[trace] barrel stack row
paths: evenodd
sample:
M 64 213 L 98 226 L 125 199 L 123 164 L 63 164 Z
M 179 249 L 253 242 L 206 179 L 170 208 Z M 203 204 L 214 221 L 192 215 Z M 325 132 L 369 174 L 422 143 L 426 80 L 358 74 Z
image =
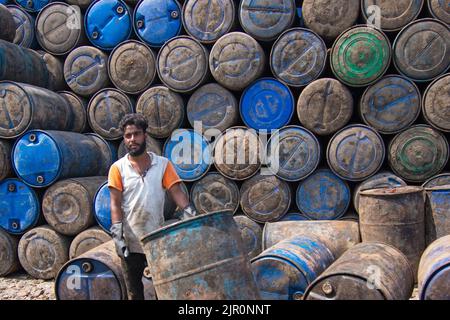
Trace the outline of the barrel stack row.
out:
M 395 206 L 396 217 L 386 223 L 399 226 L 406 238 L 391 244 L 412 260 L 412 272 L 399 266 L 398 273 L 417 275 L 418 257 L 431 242 L 450 233 L 448 207 L 447 169 L 450 120 L 446 110 L 449 99 L 450 34 L 448 13 L 441 1 L 370 1 L 366 0 L 276 1 L 187 0 L 182 4 L 167 0 L 118 1 L 112 0 L 70 2 L 18 1 L 1 9 L 0 47 L 0 119 L 0 180 L 1 204 L 0 221 L 11 262 L 3 275 L 18 269 L 17 251 L 23 268 L 35 277 L 52 278 L 68 259 L 68 245 L 74 236 L 97 224 L 106 231 L 110 230 L 109 197 L 105 176 L 113 160 L 126 154 L 118 124 L 125 113 L 140 112 L 149 120 L 147 149 L 172 160 L 197 210 L 204 215 L 225 209 L 235 214 L 252 264 L 263 298 L 299 299 L 305 296 L 306 287 L 359 240 L 359 232 L 351 234 L 352 243 L 337 249 L 329 243 L 343 235 L 320 229 L 308 239 L 297 239 L 281 248 L 273 249 L 287 235 L 308 237 L 307 231 L 281 232 L 282 238 L 265 246 L 261 231 L 276 223 L 295 230 L 294 225 L 324 225 L 335 230 L 334 224 L 354 231 L 360 219 L 361 228 L 378 224 L 381 218 L 359 201 L 367 189 L 421 185 L 425 190 L 404 193 L 422 194 L 427 209 L 415 214 Z M 298 270 L 284 277 L 301 284 L 298 288 L 268 288 L 273 263 L 260 251 L 312 246 L 314 241 L 327 264 L 315 256 L 310 262 L 316 265 L 308 275 L 299 278 Z M 106 262 L 82 264 L 81 271 L 94 275 L 112 267 L 111 275 L 120 279 L 119 270 Z M 98 227 L 94 236 L 87 234 L 83 252 L 109 239 Z M 397 253 L 376 246 L 364 250 L 385 251 L 386 266 L 402 265 L 405 258 L 392 259 Z M 376 297 L 408 299 L 410 280 L 398 281 L 403 288 L 397 296 L 385 291 Z M 361 229 L 362 242 L 386 240 L 393 230 L 378 230 L 372 239 Z M 323 293 L 312 290 L 310 297 L 347 298 L 329 289 L 329 280 Z M 119 279 L 114 290 L 115 297 L 124 298 L 123 283 Z M 169 221 L 175 209 L 169 200 L 164 214 Z M 93 293 L 86 282 L 85 298 L 97 296 Z M 309 257 L 305 251 L 299 255 L 299 264 Z M 360 260 L 357 248 L 349 260 Z M 373 292 L 361 294 L 358 298 L 370 297 Z M 356 273 L 357 266 L 346 266 Z

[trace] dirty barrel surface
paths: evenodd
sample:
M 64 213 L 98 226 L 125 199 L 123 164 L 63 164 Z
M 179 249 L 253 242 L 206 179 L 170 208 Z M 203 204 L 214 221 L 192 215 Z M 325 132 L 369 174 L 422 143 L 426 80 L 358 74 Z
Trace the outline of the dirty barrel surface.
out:
M 2 23 L 2 27 L 0 30 L 0 39 L 5 40 L 12 43 L 15 38 L 16 28 L 16 23 L 12 14 L 8 9 L 7 7 L 0 3 L 0 20 Z
M 111 240 L 110 236 L 98 226 L 94 226 L 79 233 L 72 241 L 69 250 L 69 258 L 73 259 L 88 251 L 101 245 Z
M 427 0 L 430 13 L 437 19 L 438 19 L 448 24 L 450 24 L 450 13 L 448 8 L 448 4 L 446 1 L 438 0 Z
M 72 111 L 72 124 L 69 131 L 81 133 L 86 131 L 87 127 L 87 116 L 86 112 L 88 102 L 83 98 L 78 96 L 72 92 L 68 91 L 60 91 L 59 94 L 64 97 L 69 104 Z
M 262 249 L 262 229 L 261 225 L 244 215 L 236 215 L 233 217 L 240 230 L 244 246 L 248 255 L 249 259 L 251 259 L 257 256 L 261 253 Z
M 12 176 L 13 172 L 11 164 L 11 153 L 12 147 L 11 143 L 7 140 L 0 140 L 0 181 L 8 177 Z
M 422 106 L 423 114 L 428 123 L 437 129 L 446 132 L 450 132 L 450 113 L 449 109 L 450 93 L 450 74 L 446 74 L 437 79 L 429 85 L 424 94 Z
M 20 264 L 18 258 L 18 253 L 17 253 L 19 238 L 15 236 L 8 233 L 0 228 L 0 258 L 1 256 L 0 263 L 0 276 L 2 277 L 12 273 L 20 269 Z
M 435 240 L 450 234 L 450 185 L 443 185 L 425 189 L 427 198 L 426 199 L 426 232 L 427 244 L 429 244 Z
M 13 16 L 14 20 L 16 24 L 16 31 L 13 43 L 26 48 L 33 48 L 37 45 L 36 41 L 34 24 L 35 26 L 35 19 L 29 14 L 19 6 L 11 5 L 6 6 Z

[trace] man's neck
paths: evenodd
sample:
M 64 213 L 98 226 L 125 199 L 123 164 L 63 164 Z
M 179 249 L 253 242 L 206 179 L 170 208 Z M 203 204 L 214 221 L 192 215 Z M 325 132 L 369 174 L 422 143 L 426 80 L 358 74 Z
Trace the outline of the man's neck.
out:
M 129 154 L 128 156 L 130 161 L 134 163 L 145 163 L 149 157 L 148 153 L 146 152 L 145 152 L 138 156 L 133 156 Z

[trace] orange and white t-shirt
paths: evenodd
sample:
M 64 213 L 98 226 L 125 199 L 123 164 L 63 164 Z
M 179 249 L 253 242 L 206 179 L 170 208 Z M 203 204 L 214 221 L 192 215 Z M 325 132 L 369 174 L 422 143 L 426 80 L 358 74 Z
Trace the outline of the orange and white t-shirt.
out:
M 109 170 L 108 183 L 108 188 L 114 188 L 122 192 L 122 205 L 124 237 L 131 253 L 143 253 L 143 251 L 140 239 L 149 233 L 161 227 L 164 221 L 164 206 L 166 191 L 175 184 L 182 181 L 177 174 L 172 164 L 168 159 L 149 152 L 152 158 L 152 164 L 145 177 L 141 177 L 133 167 L 128 158 L 128 154 L 114 163 Z

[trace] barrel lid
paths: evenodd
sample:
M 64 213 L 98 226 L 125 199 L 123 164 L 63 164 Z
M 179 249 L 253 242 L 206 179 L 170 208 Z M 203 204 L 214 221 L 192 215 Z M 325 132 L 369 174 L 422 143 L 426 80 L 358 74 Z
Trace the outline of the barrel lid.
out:
M 447 194 L 450 190 L 450 183 L 448 184 L 437 186 L 432 187 L 424 188 L 426 191 L 439 192 L 441 191 Z
M 8 5 L 7 8 L 11 13 L 16 23 L 16 34 L 13 43 L 27 48 L 31 47 L 35 39 L 34 18 L 25 11 L 21 7 L 13 5 Z
M 434 81 L 429 85 L 424 94 L 422 106 L 422 110 L 425 118 L 430 124 L 441 131 L 450 132 L 450 110 L 449 106 L 450 96 L 450 74 L 445 74 Z
M 135 8 L 134 13 L 133 22 L 134 29 L 138 37 L 152 47 L 160 47 L 167 41 L 180 33 L 182 24 L 181 19 L 181 7 L 177 1 L 173 0 L 161 0 L 151 1 L 141 0 Z
M 60 175 L 63 161 L 60 149 L 55 140 L 47 132 L 39 130 L 32 130 L 23 135 L 20 139 L 17 140 L 13 148 L 13 167 L 17 175 L 27 184 L 34 187 L 45 187 L 50 185 L 57 180 Z
M 447 265 L 436 271 L 434 275 L 429 278 L 424 288 L 421 288 L 420 299 L 423 300 L 441 300 L 448 299 L 448 284 L 450 277 L 450 261 Z
M 287 125 L 291 120 L 294 110 L 294 98 L 289 88 L 285 85 L 277 80 L 270 78 L 264 78 L 256 81 L 245 90 L 240 101 L 240 111 L 243 121 L 249 127 L 258 130 L 275 130 Z
M 18 179 L 11 178 L 0 181 L 0 212 L 3 212 L 0 216 L 0 227 L 11 234 L 21 234 L 25 232 L 36 224 L 40 215 L 40 201 L 35 191 L 27 185 Z
M 45 6 L 51 2 L 51 0 L 14 0 L 15 2 L 27 11 L 30 12 L 34 12 L 32 13 L 38 12 L 44 8 Z
M 101 228 L 110 234 L 110 229 L 112 224 L 111 219 L 110 196 L 110 192 L 108 186 L 108 182 L 105 182 L 97 191 L 94 197 L 94 214 L 97 221 Z
M 102 0 L 93 2 L 88 8 L 85 14 L 85 29 L 87 37 L 94 46 L 104 50 L 111 50 L 120 43 L 128 39 L 131 35 L 132 30 L 131 13 L 127 5 L 122 0 Z
M 438 175 L 437 175 L 429 179 L 425 182 L 422 185 L 423 188 L 429 188 L 437 186 L 447 185 L 450 184 L 450 173 L 443 173 Z
M 79 97 L 72 92 L 68 91 L 61 91 L 57 92 L 66 99 L 71 107 L 71 111 L 73 116 L 73 122 L 71 126 L 68 131 L 76 132 L 80 133 L 85 131 L 87 122 L 87 117 L 86 113 L 87 105 L 87 101 Z
M 438 0 L 428 0 L 428 6 L 429 10 L 434 17 L 448 24 L 450 24 L 450 12 L 448 8 L 448 4 L 446 1 Z
M 262 227 L 256 222 L 244 215 L 235 215 L 233 218 L 240 229 L 243 242 L 245 248 L 248 253 L 249 260 L 255 257 L 261 253 L 261 249 L 262 247 L 261 243 L 262 239 Z

